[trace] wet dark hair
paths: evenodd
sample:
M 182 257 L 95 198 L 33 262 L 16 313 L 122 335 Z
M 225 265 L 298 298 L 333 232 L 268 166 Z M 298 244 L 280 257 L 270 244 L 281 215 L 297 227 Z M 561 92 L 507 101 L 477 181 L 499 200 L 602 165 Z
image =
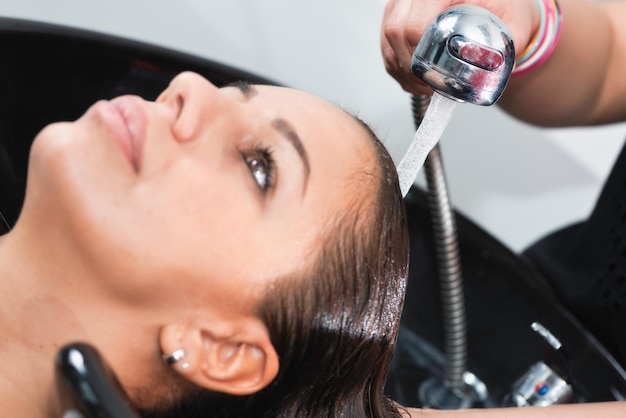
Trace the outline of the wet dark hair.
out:
M 184 417 L 273 417 L 401 417 L 393 402 L 384 395 L 383 390 L 396 341 L 404 298 L 408 266 L 409 248 L 406 215 L 394 164 L 387 151 L 367 125 L 361 123 L 370 137 L 378 162 L 350 179 L 350 185 L 361 192 L 351 194 L 351 200 L 326 228 L 321 238 L 321 246 L 309 268 L 297 277 L 281 278 L 267 293 L 256 311 L 268 328 L 272 342 L 280 359 L 279 373 L 272 383 L 260 392 L 247 396 L 233 396 L 200 390 L 188 396 L 164 414 L 144 414 L 149 418 Z

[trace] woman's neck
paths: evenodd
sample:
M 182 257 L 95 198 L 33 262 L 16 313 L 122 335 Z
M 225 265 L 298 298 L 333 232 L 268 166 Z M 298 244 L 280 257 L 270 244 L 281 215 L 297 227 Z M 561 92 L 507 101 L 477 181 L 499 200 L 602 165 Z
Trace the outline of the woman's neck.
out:
M 54 382 L 54 358 L 63 337 L 52 331 L 66 326 L 68 331 L 76 326 L 61 301 L 55 300 L 44 286 L 39 287 L 36 278 L 40 267 L 35 255 L 27 258 L 26 251 L 18 251 L 23 245 L 10 233 L 0 237 L 0 319 L 0 357 L 4 359 L 0 368 L 0 403 L 7 414 L 16 417 L 46 417 L 58 411 Z
M 62 240 L 49 240 L 50 237 L 32 236 L 18 226 L 9 233 L 0 237 L 0 331 L 0 356 L 3 360 L 0 369 L 0 404 L 8 415 L 15 417 L 37 417 L 42 418 L 63 416 L 58 403 L 54 364 L 59 349 L 66 344 L 79 341 L 91 343 L 104 353 L 113 355 L 116 366 L 120 369 L 126 369 L 125 358 L 116 356 L 120 350 L 112 349 L 124 346 L 138 355 L 143 350 L 129 345 L 139 340 L 143 341 L 150 333 L 132 321 L 135 315 L 115 306 L 89 284 L 88 273 L 78 261 L 71 258 L 71 249 L 62 249 Z M 146 350 L 158 350 L 155 345 L 145 343 Z
M 3 360 L 0 370 L 0 404 L 14 416 L 36 417 L 61 416 L 58 410 L 56 388 L 54 381 L 54 363 L 58 350 L 66 344 L 80 341 L 92 344 L 105 358 L 133 399 L 142 391 L 152 393 L 163 389 L 163 368 L 158 341 L 159 330 L 170 314 L 143 307 L 112 294 L 103 283 L 107 281 L 77 256 L 80 252 L 62 232 L 52 229 L 44 231 L 18 223 L 13 230 L 0 238 L 0 346 L 0 356 Z

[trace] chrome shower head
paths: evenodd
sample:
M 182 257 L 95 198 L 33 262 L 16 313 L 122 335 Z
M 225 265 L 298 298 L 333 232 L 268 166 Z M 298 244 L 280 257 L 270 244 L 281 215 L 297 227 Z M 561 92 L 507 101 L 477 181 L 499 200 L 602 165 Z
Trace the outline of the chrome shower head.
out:
M 447 9 L 432 22 L 423 35 L 413 54 L 412 63 L 412 72 L 439 93 L 454 100 L 486 106 L 494 104 L 498 100 L 507 84 L 515 62 L 515 55 L 512 37 L 508 29 L 495 15 L 480 7 L 469 5 L 459 5 Z

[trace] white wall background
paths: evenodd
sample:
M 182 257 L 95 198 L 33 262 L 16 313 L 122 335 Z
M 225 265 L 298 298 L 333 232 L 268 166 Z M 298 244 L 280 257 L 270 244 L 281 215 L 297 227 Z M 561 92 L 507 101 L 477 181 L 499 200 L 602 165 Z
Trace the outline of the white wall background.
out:
M 52 0 L 1 0 L 0 16 L 17 17 L 68 25 L 132 38 L 217 60 L 317 94 L 356 112 L 373 126 L 398 162 L 414 134 L 409 98 L 385 72 L 379 49 L 379 29 L 384 6 L 384 0 Z M 566 130 L 536 129 L 513 120 L 495 107 L 483 108 L 470 105 L 458 105 L 442 140 L 442 148 L 453 202 L 461 211 L 515 250 L 522 249 L 548 231 L 585 217 L 591 209 L 595 198 L 626 135 L 626 125 L 621 124 L 602 128 Z

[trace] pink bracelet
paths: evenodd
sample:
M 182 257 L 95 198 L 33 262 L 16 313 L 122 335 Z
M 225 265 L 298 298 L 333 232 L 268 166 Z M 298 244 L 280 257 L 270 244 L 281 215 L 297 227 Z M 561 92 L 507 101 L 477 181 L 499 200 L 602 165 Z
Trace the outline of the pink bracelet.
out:
M 563 17 L 557 0 L 538 0 L 542 19 L 539 31 L 536 37 L 531 43 L 527 49 L 516 62 L 516 66 L 511 75 L 514 76 L 525 74 L 538 67 L 546 61 L 554 51 L 559 40 L 562 30 L 562 23 Z

